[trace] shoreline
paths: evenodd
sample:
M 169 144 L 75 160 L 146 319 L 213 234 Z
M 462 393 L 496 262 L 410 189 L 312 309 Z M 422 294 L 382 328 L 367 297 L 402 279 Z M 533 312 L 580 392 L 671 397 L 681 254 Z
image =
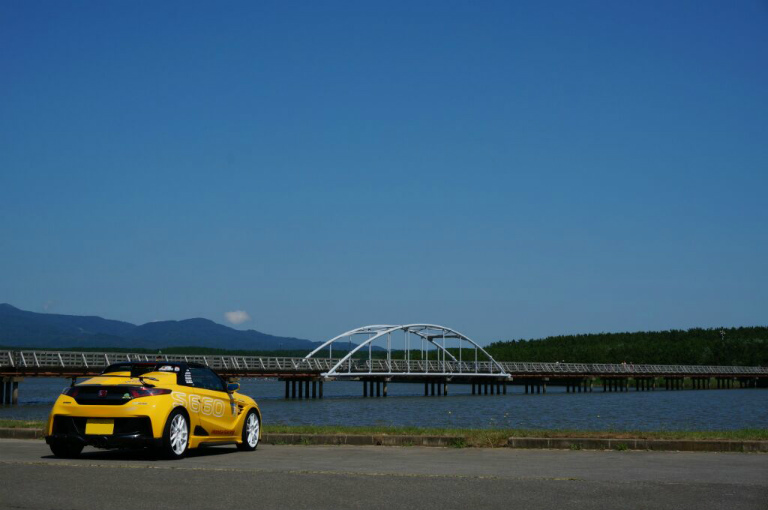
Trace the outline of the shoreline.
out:
M 501 447 L 543 449 L 602 450 L 708 451 L 723 452 L 768 452 L 768 429 L 742 429 L 727 431 L 599 431 L 577 430 L 505 429 L 454 429 L 407 427 L 306 426 L 298 425 L 264 425 L 262 441 L 268 444 L 319 445 L 423 446 L 466 448 L 497 448 Z M 0 438 L 43 439 L 43 421 L 0 420 Z

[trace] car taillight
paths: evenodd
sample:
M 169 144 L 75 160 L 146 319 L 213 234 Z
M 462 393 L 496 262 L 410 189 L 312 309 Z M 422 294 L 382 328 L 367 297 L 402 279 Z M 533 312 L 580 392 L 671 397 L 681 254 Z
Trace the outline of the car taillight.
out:
M 152 387 L 138 387 L 136 388 L 131 388 L 128 390 L 132 398 L 136 398 L 169 394 L 173 391 L 169 389 L 156 388 Z
M 62 394 L 75 398 L 81 389 L 77 387 L 68 387 L 63 389 Z

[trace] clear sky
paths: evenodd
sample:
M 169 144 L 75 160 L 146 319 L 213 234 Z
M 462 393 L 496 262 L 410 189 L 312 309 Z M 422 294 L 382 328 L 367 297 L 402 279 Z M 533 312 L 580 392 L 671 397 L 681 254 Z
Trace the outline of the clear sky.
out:
M 432 2 L 288 2 L 0 1 L 0 301 L 35 311 L 104 316 L 138 323 L 201 316 L 227 324 L 226 312 L 240 327 L 319 340 L 363 324 L 429 322 L 451 326 L 481 341 L 573 333 L 768 324 L 768 3 L 758 1 Z

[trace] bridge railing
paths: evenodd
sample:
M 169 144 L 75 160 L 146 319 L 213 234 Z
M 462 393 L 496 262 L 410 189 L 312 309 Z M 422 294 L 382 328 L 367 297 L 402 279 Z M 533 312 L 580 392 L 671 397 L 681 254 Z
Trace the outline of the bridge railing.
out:
M 68 370 L 100 370 L 113 363 L 131 361 L 169 361 L 199 363 L 210 367 L 215 370 L 249 373 L 326 373 L 339 362 L 340 358 L 315 358 L 189 355 L 177 354 L 161 356 L 138 353 L 49 351 L 18 350 L 14 351 L 0 351 L 0 368 L 6 370 Z M 694 376 L 698 375 L 725 376 L 768 376 L 768 367 L 684 365 L 553 363 L 531 362 L 500 362 L 502 367 L 509 375 L 600 376 Z M 359 375 L 367 373 L 382 374 L 423 374 L 428 373 L 458 375 L 482 374 L 486 375 L 499 373 L 498 368 L 491 362 L 424 360 L 414 360 L 359 359 L 347 361 L 338 371 L 338 375 L 343 377 L 345 373 Z

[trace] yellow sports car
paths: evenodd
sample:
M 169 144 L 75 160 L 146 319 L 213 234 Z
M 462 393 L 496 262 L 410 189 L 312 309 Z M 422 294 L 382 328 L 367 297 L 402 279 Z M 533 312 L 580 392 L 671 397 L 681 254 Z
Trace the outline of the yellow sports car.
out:
M 237 392 L 239 383 L 228 384 L 207 366 L 190 363 L 160 362 L 127 362 L 109 365 L 101 374 L 65 389 L 54 404 L 46 426 L 46 440 L 55 456 L 76 458 L 86 444 L 101 448 L 152 447 L 159 449 L 165 457 L 175 459 L 183 457 L 188 449 L 211 445 L 234 444 L 241 450 L 254 451 L 261 437 L 261 412 L 253 399 Z

